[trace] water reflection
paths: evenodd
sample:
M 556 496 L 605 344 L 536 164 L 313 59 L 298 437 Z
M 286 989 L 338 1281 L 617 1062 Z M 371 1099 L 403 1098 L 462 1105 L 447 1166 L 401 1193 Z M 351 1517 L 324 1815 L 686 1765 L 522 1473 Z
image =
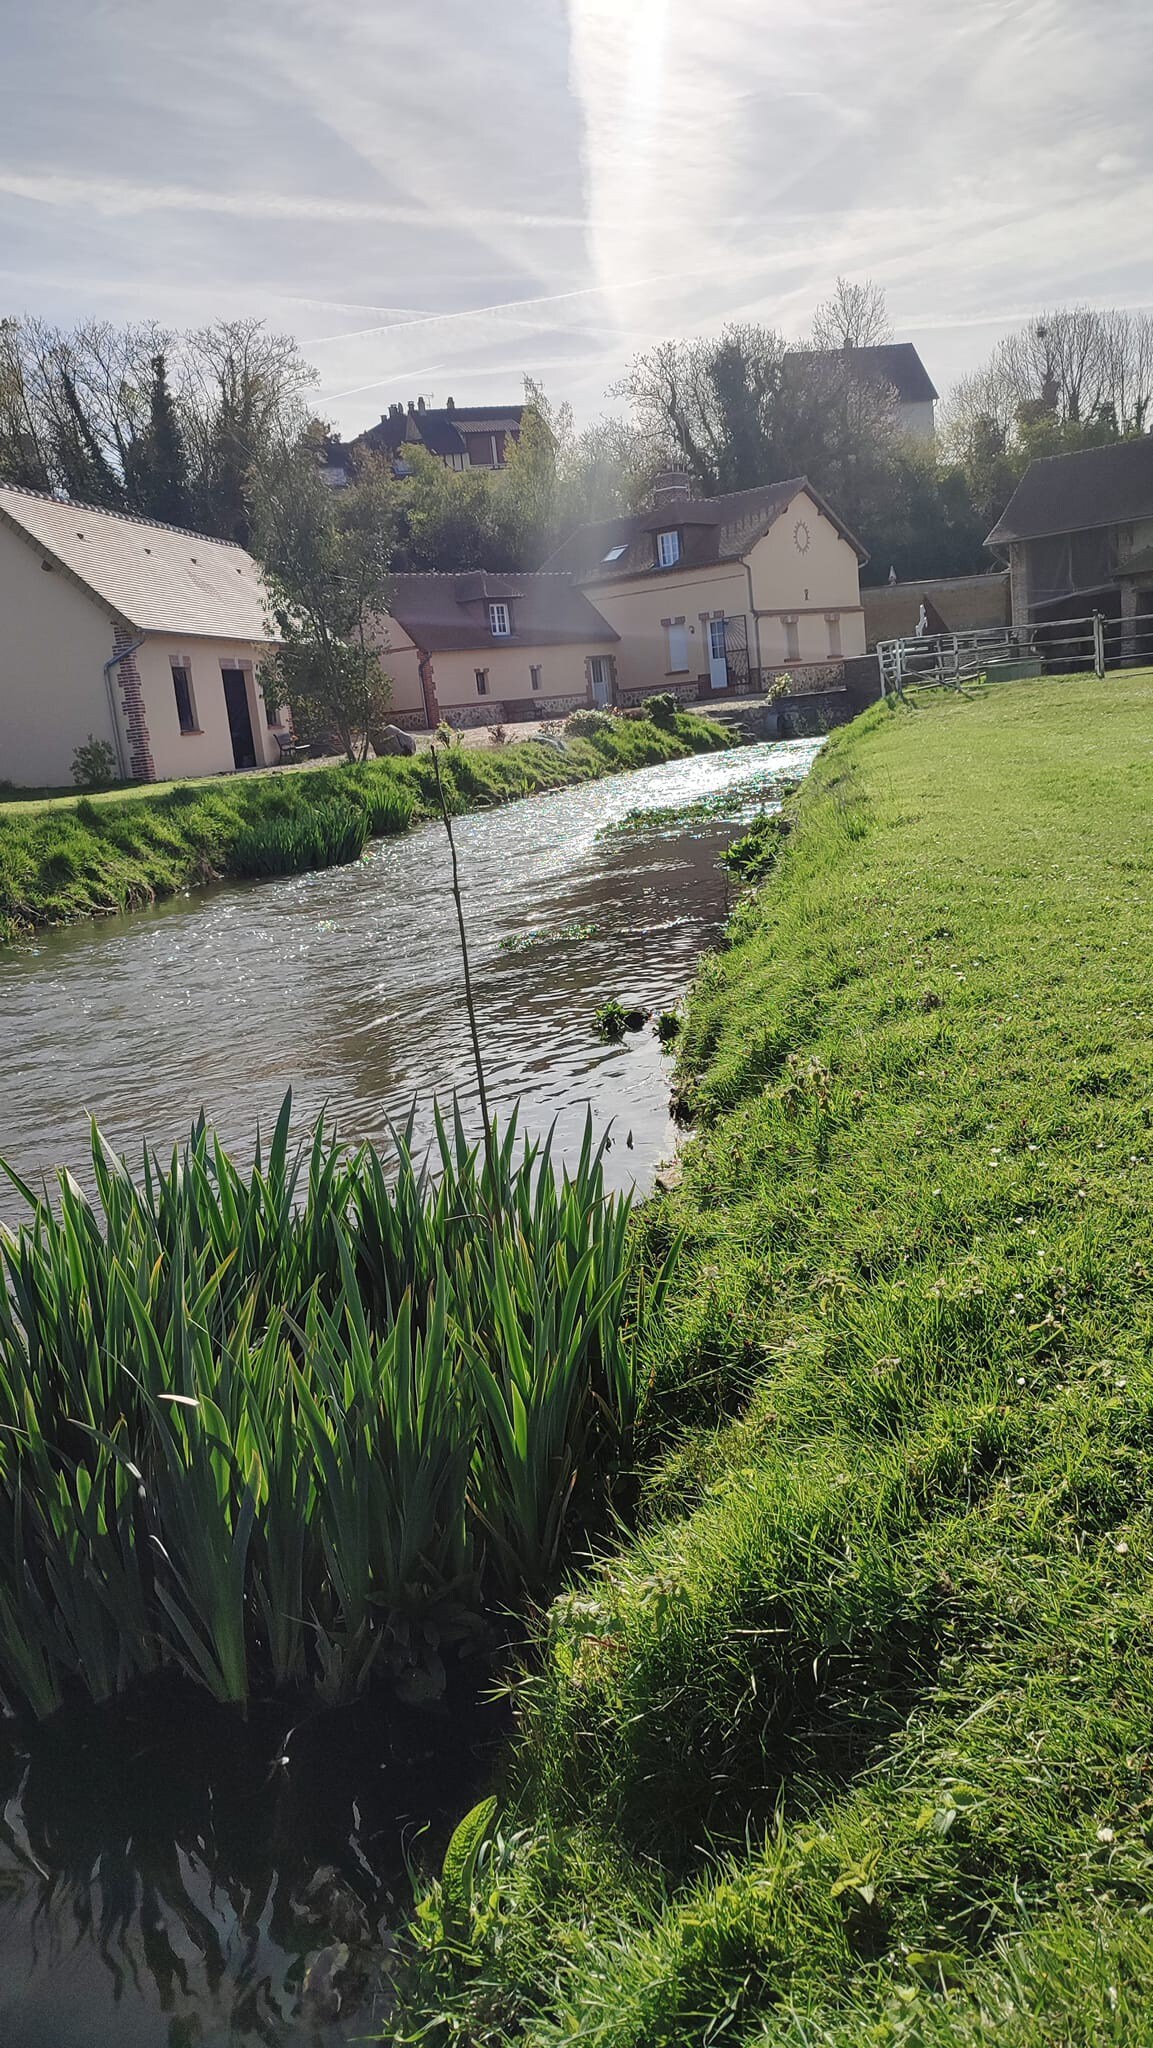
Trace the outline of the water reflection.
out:
M 6 1745 L 0 1760 L 5 1815 L 0 1825 L 0 2038 L 7 2048 L 162 2048 L 162 2044 L 332 2042 L 357 2038 L 386 2013 L 387 1975 L 381 1971 L 382 1933 L 404 1907 L 408 1857 L 441 1845 L 444 1817 L 468 1809 L 489 1768 L 498 1715 L 459 1700 L 432 1713 L 367 1702 L 293 1722 L 282 1705 L 241 1718 L 166 1680 L 108 1708 L 74 1710 Z M 336 1941 L 349 1952 L 337 1981 L 343 2010 L 301 1995 L 307 1961 Z

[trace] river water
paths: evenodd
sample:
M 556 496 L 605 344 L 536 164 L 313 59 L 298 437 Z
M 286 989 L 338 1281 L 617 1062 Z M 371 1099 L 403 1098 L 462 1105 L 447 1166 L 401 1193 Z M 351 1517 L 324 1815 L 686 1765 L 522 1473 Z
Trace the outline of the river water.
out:
M 346 1137 L 381 1140 L 415 1097 L 426 1113 L 430 1096 L 475 1098 L 444 828 L 433 826 L 374 845 L 357 865 L 179 897 L 148 910 L 50 933 L 0 958 L 0 1154 L 26 1179 L 86 1159 L 90 1113 L 117 1150 L 177 1142 L 203 1108 L 229 1147 L 248 1148 L 258 1123 L 270 1127 L 290 1086 L 302 1125 L 325 1107 Z M 740 827 L 727 820 L 618 833 L 608 830 L 629 812 L 691 803 L 742 783 L 804 773 L 820 743 L 809 739 L 692 757 L 466 816 L 455 823 L 489 1095 L 503 1114 L 519 1099 L 525 1128 L 541 1132 L 555 1119 L 561 1151 L 578 1147 L 587 1111 L 617 1132 L 608 1167 L 616 1184 L 646 1186 L 672 1141 L 666 1063 L 651 1029 L 606 1046 L 593 1031 L 594 1009 L 610 995 L 658 1012 L 684 994 L 699 952 L 714 940 L 727 912 L 727 881 L 716 854 Z
M 419 1714 L 370 1702 L 327 1712 L 279 1701 L 240 1720 L 169 1682 L 102 1709 L 71 1710 L 37 1729 L 0 1728 L 0 2042 L 10 2048 L 318 2048 L 387 2030 L 387 1972 L 378 1969 L 383 1929 L 403 1912 L 408 1859 L 439 1855 L 447 1826 L 484 1790 L 501 1715 L 465 1699 Z M 346 1137 L 382 1139 L 414 1098 L 425 1131 L 431 1092 L 475 1101 L 444 833 L 433 827 L 376 846 L 356 866 L 204 894 L 43 938 L 0 961 L 0 1151 L 26 1179 L 85 1158 L 89 1111 L 117 1147 L 173 1143 L 203 1107 L 228 1143 L 243 1152 L 291 1085 L 303 1125 L 325 1105 Z M 609 995 L 657 1012 L 678 1002 L 729 909 L 718 853 L 739 832 L 740 788 L 759 809 L 766 777 L 803 775 L 820 742 L 760 746 L 651 768 L 463 818 L 456 825 L 490 1093 L 503 1114 L 519 1099 L 524 1129 L 540 1133 L 555 1119 L 561 1153 L 578 1148 L 587 1113 L 616 1133 L 608 1164 L 614 1183 L 645 1189 L 672 1146 L 668 1064 L 650 1027 L 608 1046 L 595 1035 L 592 1012 Z M 338 1943 L 373 1961 L 366 1980 L 346 1983 L 339 2017 L 302 1990 L 308 1959 Z M 732 816 L 638 824 L 631 814 L 694 803 L 732 791 Z

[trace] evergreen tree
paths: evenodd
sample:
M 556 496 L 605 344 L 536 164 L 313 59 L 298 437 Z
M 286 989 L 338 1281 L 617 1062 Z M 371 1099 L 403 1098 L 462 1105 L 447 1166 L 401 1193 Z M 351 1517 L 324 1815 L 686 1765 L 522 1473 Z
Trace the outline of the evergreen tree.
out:
M 178 414 L 168 383 L 166 359 L 162 353 L 153 357 L 149 425 L 129 457 L 129 484 L 135 509 L 146 517 L 178 527 L 191 527 L 194 523 L 190 487 L 188 454 Z

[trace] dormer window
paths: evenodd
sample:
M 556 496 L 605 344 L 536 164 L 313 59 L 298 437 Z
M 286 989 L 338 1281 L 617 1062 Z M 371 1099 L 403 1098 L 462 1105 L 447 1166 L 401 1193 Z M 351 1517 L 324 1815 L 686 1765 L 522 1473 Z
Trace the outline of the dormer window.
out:
M 508 604 L 501 602 L 491 602 L 488 606 L 490 630 L 493 638 L 511 637 L 511 621 Z
M 680 558 L 680 533 L 676 530 L 660 531 L 657 536 L 657 564 L 663 568 L 668 568 L 676 565 Z

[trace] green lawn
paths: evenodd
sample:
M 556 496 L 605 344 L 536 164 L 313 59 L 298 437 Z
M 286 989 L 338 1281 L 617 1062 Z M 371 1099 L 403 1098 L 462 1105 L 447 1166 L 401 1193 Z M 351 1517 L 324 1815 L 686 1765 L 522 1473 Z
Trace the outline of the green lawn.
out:
M 679 1227 L 687 1234 L 675 1300 L 649 1342 L 654 1400 L 635 1531 L 553 1609 L 519 1698 L 520 1723 L 498 1825 L 471 1873 L 428 1897 L 404 2038 L 607 2048 L 862 2048 L 874 2043 L 936 2048 L 1094 2048 L 1153 2040 L 1153 1088 L 1153 676 L 1023 683 L 870 712 L 824 750 L 768 886 L 735 918 L 730 949 L 704 966 L 690 1005 L 681 1067 L 700 1119 L 679 1190 L 648 1205 L 639 1227 L 655 1259 Z

